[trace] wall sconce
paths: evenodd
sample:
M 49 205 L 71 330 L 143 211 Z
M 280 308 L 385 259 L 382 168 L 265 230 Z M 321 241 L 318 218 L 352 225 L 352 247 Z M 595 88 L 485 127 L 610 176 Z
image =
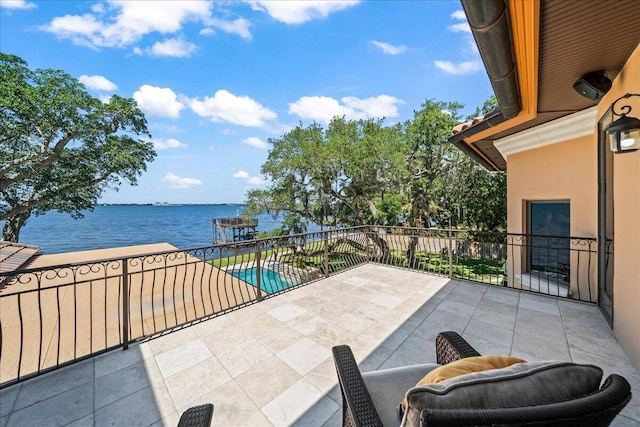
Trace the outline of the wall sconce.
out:
M 626 116 L 631 112 L 632 108 L 629 104 L 623 105 L 619 107 L 619 113 L 616 113 L 616 104 L 620 101 L 635 96 L 640 97 L 640 94 L 631 94 L 627 93 L 613 102 L 611 106 L 611 111 L 614 116 L 620 116 L 620 118 L 611 123 L 606 130 L 610 137 L 610 148 L 615 153 L 623 153 L 632 152 L 640 149 L 640 120 L 634 117 Z

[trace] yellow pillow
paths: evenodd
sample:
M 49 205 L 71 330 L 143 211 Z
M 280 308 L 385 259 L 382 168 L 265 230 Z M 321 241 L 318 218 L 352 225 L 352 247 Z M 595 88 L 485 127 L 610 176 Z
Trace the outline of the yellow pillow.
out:
M 498 369 L 507 367 L 517 363 L 526 363 L 526 361 L 515 357 L 507 356 L 492 356 L 483 356 L 471 357 L 458 360 L 439 367 L 429 372 L 416 386 L 438 383 L 445 380 L 462 375 L 494 369 Z
M 428 384 L 434 384 L 455 377 L 471 373 L 495 369 L 505 368 L 517 363 L 526 363 L 526 361 L 519 358 L 508 356 L 494 356 L 488 355 L 486 356 L 481 356 L 464 358 L 441 366 L 431 371 L 422 379 L 417 383 L 416 387 L 422 386 Z M 402 402 L 402 407 L 407 408 L 407 401 L 405 397 Z

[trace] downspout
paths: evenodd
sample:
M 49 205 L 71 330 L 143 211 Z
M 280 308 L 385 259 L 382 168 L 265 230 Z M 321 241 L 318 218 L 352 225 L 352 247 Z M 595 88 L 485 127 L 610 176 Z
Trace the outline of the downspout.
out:
M 490 169 L 497 168 L 481 156 L 464 141 L 465 138 L 517 116 L 521 110 L 521 103 L 516 66 L 513 54 L 508 11 L 505 0 L 461 0 L 462 5 L 484 64 L 498 104 L 500 108 L 495 114 L 491 114 L 484 120 L 452 136 L 449 141 L 486 167 Z

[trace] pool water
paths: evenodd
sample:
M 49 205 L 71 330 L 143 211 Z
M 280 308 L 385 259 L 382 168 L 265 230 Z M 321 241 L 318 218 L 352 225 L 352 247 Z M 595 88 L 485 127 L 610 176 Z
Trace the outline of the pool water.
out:
M 277 273 L 271 270 L 263 268 L 261 271 L 261 289 L 268 294 L 272 294 L 290 287 L 294 284 L 288 281 Z M 256 267 L 248 269 L 231 271 L 231 274 L 248 283 L 255 287 L 257 286 L 257 280 Z

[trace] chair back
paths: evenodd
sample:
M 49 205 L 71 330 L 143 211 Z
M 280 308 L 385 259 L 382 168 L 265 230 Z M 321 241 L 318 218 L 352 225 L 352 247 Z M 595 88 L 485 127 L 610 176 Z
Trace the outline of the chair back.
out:
M 626 379 L 613 373 L 605 381 L 600 389 L 594 393 L 567 401 L 527 407 L 492 409 L 425 409 L 421 412 L 420 423 L 421 427 L 436 427 L 445 426 L 449 427 L 468 426 L 518 426 L 522 425 L 533 426 L 560 426 L 593 427 L 608 426 L 631 398 L 631 390 L 630 385 Z

